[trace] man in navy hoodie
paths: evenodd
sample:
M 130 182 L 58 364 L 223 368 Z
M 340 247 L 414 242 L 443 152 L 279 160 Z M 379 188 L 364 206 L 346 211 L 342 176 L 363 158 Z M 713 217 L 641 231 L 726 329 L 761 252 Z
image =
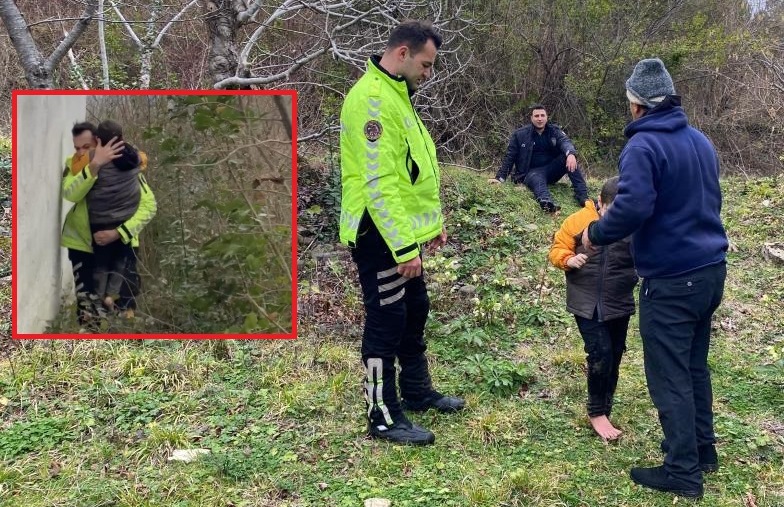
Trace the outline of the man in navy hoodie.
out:
M 665 439 L 661 446 L 666 455 L 662 466 L 631 469 L 631 479 L 642 486 L 690 497 L 700 497 L 703 493 L 703 473 L 718 470 L 713 424 L 711 380 L 707 364 L 712 316 L 722 299 L 726 270 L 725 258 L 728 242 L 720 217 L 721 197 L 717 151 L 705 135 L 691 126 L 675 92 L 672 79 L 661 59 L 641 59 L 625 84 L 633 121 L 626 127 L 625 134 L 629 139 L 619 160 L 619 191 L 613 205 L 601 219 L 590 224 L 583 234 L 583 245 L 607 245 L 632 234 L 633 256 L 638 273 L 644 280 L 640 288 L 639 325 L 643 344 L 645 372 L 650 395 L 657 409 Z

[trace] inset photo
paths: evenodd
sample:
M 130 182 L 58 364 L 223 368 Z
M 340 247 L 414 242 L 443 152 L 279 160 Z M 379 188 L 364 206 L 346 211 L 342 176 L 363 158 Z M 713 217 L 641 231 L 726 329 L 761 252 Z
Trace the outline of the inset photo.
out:
M 296 93 L 292 91 L 30 91 L 13 92 L 13 292 L 13 338 L 296 338 L 296 212 Z

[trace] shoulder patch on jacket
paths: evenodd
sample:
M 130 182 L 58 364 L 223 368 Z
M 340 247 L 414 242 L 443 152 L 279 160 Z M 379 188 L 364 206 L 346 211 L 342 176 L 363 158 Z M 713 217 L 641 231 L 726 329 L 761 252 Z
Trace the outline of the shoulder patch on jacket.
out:
M 363 130 L 366 138 L 367 139 L 372 142 L 378 140 L 381 136 L 383 132 L 383 128 L 380 122 L 376 120 L 370 120 L 365 123 Z

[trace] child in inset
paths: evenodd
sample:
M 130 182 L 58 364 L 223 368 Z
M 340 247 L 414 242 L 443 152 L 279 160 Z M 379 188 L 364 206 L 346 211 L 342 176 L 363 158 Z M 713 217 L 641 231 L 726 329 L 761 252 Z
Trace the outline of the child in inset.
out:
M 599 197 L 598 206 L 591 200 L 587 200 L 582 209 L 566 218 L 554 238 L 549 254 L 549 259 L 553 265 L 565 271 L 567 291 L 567 310 L 575 316 L 576 322 L 584 342 L 587 362 L 588 415 L 592 426 L 598 435 L 607 440 L 617 439 L 622 433 L 609 420 L 618 379 L 620 362 L 624 351 L 629 320 L 636 310 L 632 292 L 638 280 L 630 250 L 630 238 L 588 251 L 581 243 L 581 232 L 592 222 L 599 219 L 611 204 L 618 191 L 618 176 L 605 181 Z
M 101 167 L 98 172 L 96 182 L 86 196 L 91 230 L 93 234 L 98 231 L 116 229 L 133 216 L 139 206 L 140 192 L 139 176 L 141 160 L 139 153 L 130 143 L 124 141 L 124 147 L 120 157 Z M 112 309 L 121 289 L 127 266 L 135 255 L 131 246 L 118 239 L 109 244 L 101 246 L 93 241 L 93 248 L 95 264 L 95 291 L 106 307 Z M 117 123 L 108 119 L 98 125 L 96 135 L 104 146 L 114 138 L 123 140 L 122 127 Z

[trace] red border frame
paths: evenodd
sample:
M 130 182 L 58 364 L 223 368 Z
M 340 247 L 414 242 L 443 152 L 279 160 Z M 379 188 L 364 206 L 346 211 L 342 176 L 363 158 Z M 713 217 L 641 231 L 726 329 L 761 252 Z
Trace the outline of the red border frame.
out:
M 296 339 L 297 335 L 297 174 L 297 90 L 184 90 L 157 89 L 153 90 L 12 90 L 12 273 L 12 339 L 86 339 L 90 340 L 101 339 Z M 292 101 L 292 215 L 291 248 L 292 262 L 291 266 L 292 276 L 292 320 L 290 333 L 253 334 L 65 334 L 37 334 L 17 332 L 16 307 L 19 303 L 17 295 L 17 243 L 16 239 L 17 223 L 17 173 L 16 169 L 17 153 L 17 97 L 24 95 L 213 95 L 239 95 L 290 96 Z

